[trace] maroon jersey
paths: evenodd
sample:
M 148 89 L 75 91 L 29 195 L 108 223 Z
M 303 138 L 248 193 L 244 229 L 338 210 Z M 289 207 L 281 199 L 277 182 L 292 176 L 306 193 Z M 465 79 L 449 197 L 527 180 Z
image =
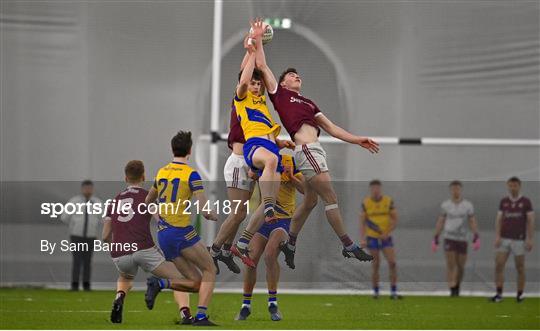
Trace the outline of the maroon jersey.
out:
M 502 214 L 501 237 L 511 239 L 524 240 L 526 236 L 527 216 L 528 213 L 533 211 L 531 201 L 527 198 L 522 196 L 515 200 L 509 197 L 503 198 L 500 203 L 499 210 Z
M 112 231 L 112 242 L 123 244 L 124 249 L 114 249 L 110 251 L 112 258 L 130 254 L 136 251 L 150 248 L 155 246 L 150 230 L 150 222 L 152 215 L 148 213 L 142 214 L 138 212 L 140 210 L 145 211 L 144 205 L 139 209 L 139 205 L 144 204 L 148 191 L 142 188 L 133 186 L 127 188 L 115 197 L 116 205 L 123 204 L 130 204 L 131 208 L 130 212 L 125 214 L 121 214 L 122 209 L 116 207 L 110 206 L 106 216 L 111 217 Z M 113 245 L 114 248 L 121 245 Z
M 281 121 L 293 140 L 296 133 L 301 127 L 304 124 L 308 124 L 318 129 L 318 133 L 320 133 L 320 129 L 315 119 L 315 115 L 321 112 L 314 102 L 296 92 L 289 90 L 278 85 L 276 92 L 273 94 L 268 93 L 275 109 L 279 115 Z
M 240 143 L 244 144 L 245 143 L 245 139 L 243 131 L 239 121 L 238 118 L 234 104 L 234 100 L 231 106 L 231 110 L 230 127 L 228 137 L 228 146 L 232 151 L 233 143 Z

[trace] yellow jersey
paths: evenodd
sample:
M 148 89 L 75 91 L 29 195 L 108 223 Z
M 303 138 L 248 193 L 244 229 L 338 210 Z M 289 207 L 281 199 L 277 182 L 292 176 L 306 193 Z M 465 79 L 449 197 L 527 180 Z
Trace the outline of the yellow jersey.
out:
M 291 219 L 294 213 L 296 205 L 296 189 L 290 179 L 288 174 L 284 171 L 281 176 L 281 182 L 277 197 L 276 198 L 276 203 L 274 208 L 278 219 Z M 284 168 L 291 167 L 293 171 L 294 176 L 300 179 L 302 178 L 302 174 L 298 171 L 295 165 L 293 157 L 289 155 L 281 155 L 282 159 L 281 163 Z
M 203 186 L 201 177 L 196 171 L 185 163 L 177 162 L 171 162 L 160 169 L 155 177 L 154 186 L 158 193 L 159 211 L 159 215 L 161 219 L 172 226 L 179 227 L 185 227 L 190 225 L 190 213 L 189 208 L 191 204 L 191 199 L 193 194 L 203 191 Z
M 275 123 L 266 105 L 266 98 L 264 95 L 260 96 L 256 96 L 252 93 L 248 91 L 246 95 L 243 99 L 239 99 L 235 94 L 234 101 L 234 107 L 244 134 L 245 140 L 247 140 L 253 137 L 263 136 L 273 134 L 276 138 L 279 134 L 281 129 L 280 125 Z
M 388 195 L 383 195 L 380 200 L 376 201 L 371 198 L 372 197 L 367 197 L 363 200 L 362 207 L 366 215 L 366 236 L 375 238 L 379 238 L 388 231 L 390 224 L 390 212 L 394 209 L 393 200 Z

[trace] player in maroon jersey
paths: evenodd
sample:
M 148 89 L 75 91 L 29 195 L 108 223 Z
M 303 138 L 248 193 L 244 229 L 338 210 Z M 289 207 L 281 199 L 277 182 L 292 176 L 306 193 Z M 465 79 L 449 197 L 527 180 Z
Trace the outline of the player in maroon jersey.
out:
M 496 255 L 495 262 L 496 266 L 495 271 L 495 275 L 496 295 L 490 299 L 494 302 L 501 302 L 503 289 L 505 265 L 510 254 L 514 255 L 516 269 L 518 274 L 516 302 L 523 302 L 523 293 L 525 285 L 525 251 L 531 252 L 533 245 L 534 223 L 534 211 L 530 200 L 520 194 L 521 186 L 521 181 L 516 177 L 512 177 L 507 182 L 509 195 L 501 200 L 496 220 L 495 241 Z
M 153 214 L 142 212 L 146 210 L 144 204 L 148 191 L 141 186 L 145 179 L 144 172 L 144 165 L 142 161 L 132 160 L 125 167 L 125 180 L 129 186 L 114 198 L 117 208 L 110 204 L 104 222 L 102 239 L 111 246 L 110 253 L 119 274 L 117 281 L 117 290 L 111 313 L 111 323 L 122 323 L 123 302 L 132 285 L 133 280 L 139 268 L 151 273 L 160 278 L 162 282 L 166 283 L 166 287 L 180 292 L 175 292 L 175 298 L 181 307 L 182 324 L 191 323 L 191 315 L 189 311 L 189 298 L 187 292 L 198 292 L 200 282 L 184 279 L 173 263 L 165 260 L 162 254 L 155 244 L 150 231 L 150 222 Z M 127 209 L 128 213 L 121 213 Z
M 331 179 L 328 169 L 325 152 L 318 140 L 319 133 L 321 128 L 334 137 L 346 142 L 358 145 L 373 153 L 377 153 L 379 149 L 378 144 L 370 138 L 353 135 L 332 122 L 322 113 L 314 102 L 300 94 L 302 80 L 295 69 L 289 68 L 281 75 L 278 82 L 266 63 L 262 42 L 258 37 L 256 48 L 256 65 L 263 73 L 263 79 L 274 107 L 278 114 L 283 125 L 287 130 L 296 145 L 294 157 L 297 166 L 306 179 L 304 202 L 295 212 L 290 228 L 288 241 L 281 246 L 288 266 L 294 268 L 294 258 L 296 239 L 304 223 L 311 211 L 317 204 L 319 195 L 324 202 L 327 219 L 344 246 L 342 252 L 345 258 L 353 257 L 363 261 L 369 261 L 374 258 L 366 253 L 356 244 L 351 240 L 346 231 L 338 205 L 337 196 L 331 183 Z M 258 20 L 252 25 L 255 32 L 263 29 L 262 20 Z

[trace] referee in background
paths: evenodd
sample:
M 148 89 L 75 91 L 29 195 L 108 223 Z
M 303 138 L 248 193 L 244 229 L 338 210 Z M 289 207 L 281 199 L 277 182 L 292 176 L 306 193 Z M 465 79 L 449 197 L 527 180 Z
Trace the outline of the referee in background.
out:
M 90 291 L 91 264 L 93 249 L 93 242 L 96 238 L 98 233 L 98 226 L 101 220 L 100 215 L 94 215 L 87 212 L 86 208 L 82 208 L 82 214 L 75 213 L 74 215 L 63 214 L 61 218 L 63 222 L 69 225 L 70 239 L 70 243 L 86 243 L 89 250 L 79 251 L 73 251 L 71 291 L 79 291 L 80 274 L 82 268 L 82 282 L 84 291 Z M 81 194 L 75 196 L 70 199 L 68 203 L 72 203 L 76 204 L 89 202 L 93 204 L 97 203 L 101 204 L 101 200 L 94 196 L 94 183 L 90 180 L 84 180 L 81 184 Z

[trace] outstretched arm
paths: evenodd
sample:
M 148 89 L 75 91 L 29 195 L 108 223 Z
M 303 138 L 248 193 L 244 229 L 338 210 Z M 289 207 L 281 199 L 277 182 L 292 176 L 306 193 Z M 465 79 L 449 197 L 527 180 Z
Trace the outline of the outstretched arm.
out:
M 246 50 L 246 52 L 242 61 L 240 68 L 240 70 L 242 70 L 244 69 L 250 54 L 251 53 L 247 50 L 248 48 L 248 43 L 250 38 L 249 34 L 246 34 L 244 38 L 243 45 Z
M 251 80 L 255 66 L 255 55 L 252 51 L 249 56 L 247 60 L 244 68 L 241 75 L 239 83 L 236 89 L 236 94 L 239 99 L 245 98 L 247 94 L 249 84 Z
M 378 153 L 379 149 L 379 144 L 373 140 L 367 137 L 357 136 L 350 133 L 344 129 L 335 124 L 331 121 L 322 113 L 318 113 L 315 118 L 319 126 L 325 131 L 332 136 L 336 138 L 349 143 L 358 145 L 366 149 L 372 153 Z
M 265 54 L 263 45 L 262 41 L 262 37 L 264 33 L 264 24 L 261 18 L 257 18 L 254 22 L 250 22 L 253 31 L 252 36 L 256 41 L 256 51 L 255 49 L 256 59 L 255 58 L 256 67 L 262 72 L 263 76 L 263 80 L 265 85 L 267 89 L 270 94 L 274 94 L 277 89 L 277 81 L 274 75 L 268 66 L 266 62 Z

